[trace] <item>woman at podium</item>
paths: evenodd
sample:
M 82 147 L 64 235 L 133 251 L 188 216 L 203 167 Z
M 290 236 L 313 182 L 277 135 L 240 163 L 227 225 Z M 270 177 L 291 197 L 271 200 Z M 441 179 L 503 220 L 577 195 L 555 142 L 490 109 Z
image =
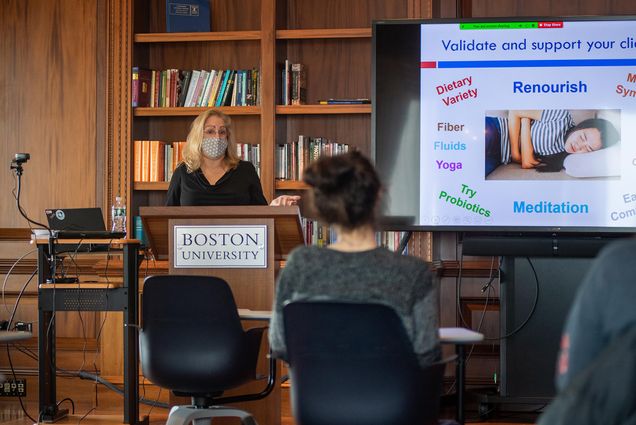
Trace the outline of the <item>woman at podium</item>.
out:
M 303 179 L 310 187 L 308 202 L 319 220 L 332 226 L 336 233 L 336 242 L 327 247 L 303 246 L 292 250 L 284 269 L 280 272 L 270 326 L 270 347 L 277 357 L 285 358 L 286 349 L 283 331 L 282 309 L 286 302 L 302 299 L 325 299 L 388 304 L 398 313 L 413 344 L 414 350 L 423 368 L 440 359 L 440 352 L 437 334 L 438 324 L 437 291 L 427 265 L 420 258 L 399 255 L 377 245 L 375 234 L 375 216 L 381 185 L 378 177 L 371 163 L 357 151 L 346 154 L 323 158 L 313 163 L 304 171 Z
M 183 152 L 183 161 L 174 171 L 167 194 L 166 206 L 219 206 L 242 205 L 267 205 L 262 189 L 259 177 L 251 162 L 240 160 L 237 154 L 237 148 L 232 136 L 230 117 L 219 111 L 211 109 L 200 114 L 192 123 Z M 295 205 L 300 197 L 284 195 L 274 199 L 270 205 Z

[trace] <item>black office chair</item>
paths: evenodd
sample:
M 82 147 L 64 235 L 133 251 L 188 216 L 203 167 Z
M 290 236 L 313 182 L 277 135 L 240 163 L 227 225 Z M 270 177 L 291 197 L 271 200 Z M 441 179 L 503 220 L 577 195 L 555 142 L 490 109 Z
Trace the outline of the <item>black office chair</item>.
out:
M 170 412 L 166 425 L 180 425 L 205 422 L 209 424 L 212 417 L 237 416 L 244 425 L 256 425 L 254 418 L 244 410 L 219 406 L 227 403 L 256 400 L 267 396 L 274 387 L 275 361 L 271 358 L 269 362 L 270 371 L 266 388 L 261 393 L 222 397 L 223 392 L 256 379 L 256 368 L 262 335 L 265 328 L 257 328 L 243 331 L 235 302 L 230 288 L 223 279 L 205 276 L 172 276 L 152 276 L 145 279 L 142 302 L 142 327 L 140 331 L 140 358 L 144 376 L 159 386 L 170 389 L 178 396 L 191 396 L 192 406 L 174 406 Z
M 360 304 L 356 303 L 296 301 L 286 305 L 283 310 L 284 329 L 291 380 L 292 411 L 297 425 L 427 425 L 437 423 L 444 367 L 443 363 L 435 364 L 424 370 L 419 366 L 418 361 L 400 318 L 391 307 L 380 304 Z

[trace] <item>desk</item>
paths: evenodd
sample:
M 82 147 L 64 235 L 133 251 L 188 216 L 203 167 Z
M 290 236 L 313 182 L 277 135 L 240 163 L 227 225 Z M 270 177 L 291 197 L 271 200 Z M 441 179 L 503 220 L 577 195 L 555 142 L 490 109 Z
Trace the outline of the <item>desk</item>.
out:
M 484 335 L 466 328 L 440 328 L 439 331 L 440 342 L 444 344 L 454 344 L 456 347 L 457 360 L 456 369 L 457 391 L 456 410 L 456 421 L 463 425 L 465 420 L 464 415 L 465 370 L 465 346 L 474 344 L 484 339 Z
M 456 372 L 457 386 L 457 395 L 456 416 L 457 420 L 460 424 L 464 424 L 464 401 L 465 379 L 465 346 L 470 345 L 483 340 L 485 335 L 465 328 L 440 328 L 438 332 L 441 344 L 453 344 L 456 346 L 457 360 Z M 271 311 L 265 310 L 260 310 L 238 309 L 240 318 L 246 320 L 269 320 L 271 317 Z
M 39 374 L 39 421 L 53 422 L 67 415 L 68 411 L 57 408 L 56 389 L 56 375 L 55 318 L 54 311 L 119 311 L 123 312 L 124 332 L 124 424 L 140 424 L 138 400 L 139 395 L 138 380 L 139 353 L 138 348 L 138 262 L 139 241 L 126 239 L 114 240 L 70 240 L 59 240 L 52 244 L 47 240 L 37 240 L 38 252 L 38 278 L 39 286 L 38 295 L 39 319 L 38 324 Z M 113 285 L 85 284 L 69 284 L 47 283 L 52 277 L 49 265 L 50 250 L 55 251 L 56 246 L 65 244 L 111 245 L 121 245 L 123 252 L 123 283 L 118 288 Z

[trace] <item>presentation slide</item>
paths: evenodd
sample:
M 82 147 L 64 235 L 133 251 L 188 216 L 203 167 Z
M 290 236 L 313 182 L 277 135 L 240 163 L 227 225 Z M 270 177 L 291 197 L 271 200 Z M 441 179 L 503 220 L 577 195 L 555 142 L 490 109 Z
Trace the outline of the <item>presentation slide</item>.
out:
M 420 224 L 432 226 L 505 227 L 529 227 L 626 228 L 636 226 L 636 34 L 633 20 L 530 21 L 523 22 L 428 23 L 421 25 L 420 98 Z

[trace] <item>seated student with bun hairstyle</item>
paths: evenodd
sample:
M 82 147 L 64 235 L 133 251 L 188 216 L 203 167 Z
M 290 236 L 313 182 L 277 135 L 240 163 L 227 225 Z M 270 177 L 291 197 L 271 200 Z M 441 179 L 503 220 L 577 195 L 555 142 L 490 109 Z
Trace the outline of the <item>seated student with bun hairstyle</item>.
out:
M 271 348 L 275 356 L 285 358 L 286 351 L 283 326 L 282 309 L 286 302 L 302 299 L 326 299 L 342 301 L 381 303 L 393 307 L 400 317 L 411 340 L 421 366 L 425 367 L 441 358 L 437 334 L 438 326 L 438 291 L 427 265 L 419 258 L 397 254 L 377 245 L 375 234 L 375 217 L 381 186 L 378 176 L 371 163 L 357 151 L 345 154 L 323 158 L 311 164 L 304 172 L 303 179 L 309 186 L 309 201 L 319 220 L 333 227 L 337 236 L 336 242 L 326 247 L 304 246 L 294 249 L 279 276 L 269 334 Z

